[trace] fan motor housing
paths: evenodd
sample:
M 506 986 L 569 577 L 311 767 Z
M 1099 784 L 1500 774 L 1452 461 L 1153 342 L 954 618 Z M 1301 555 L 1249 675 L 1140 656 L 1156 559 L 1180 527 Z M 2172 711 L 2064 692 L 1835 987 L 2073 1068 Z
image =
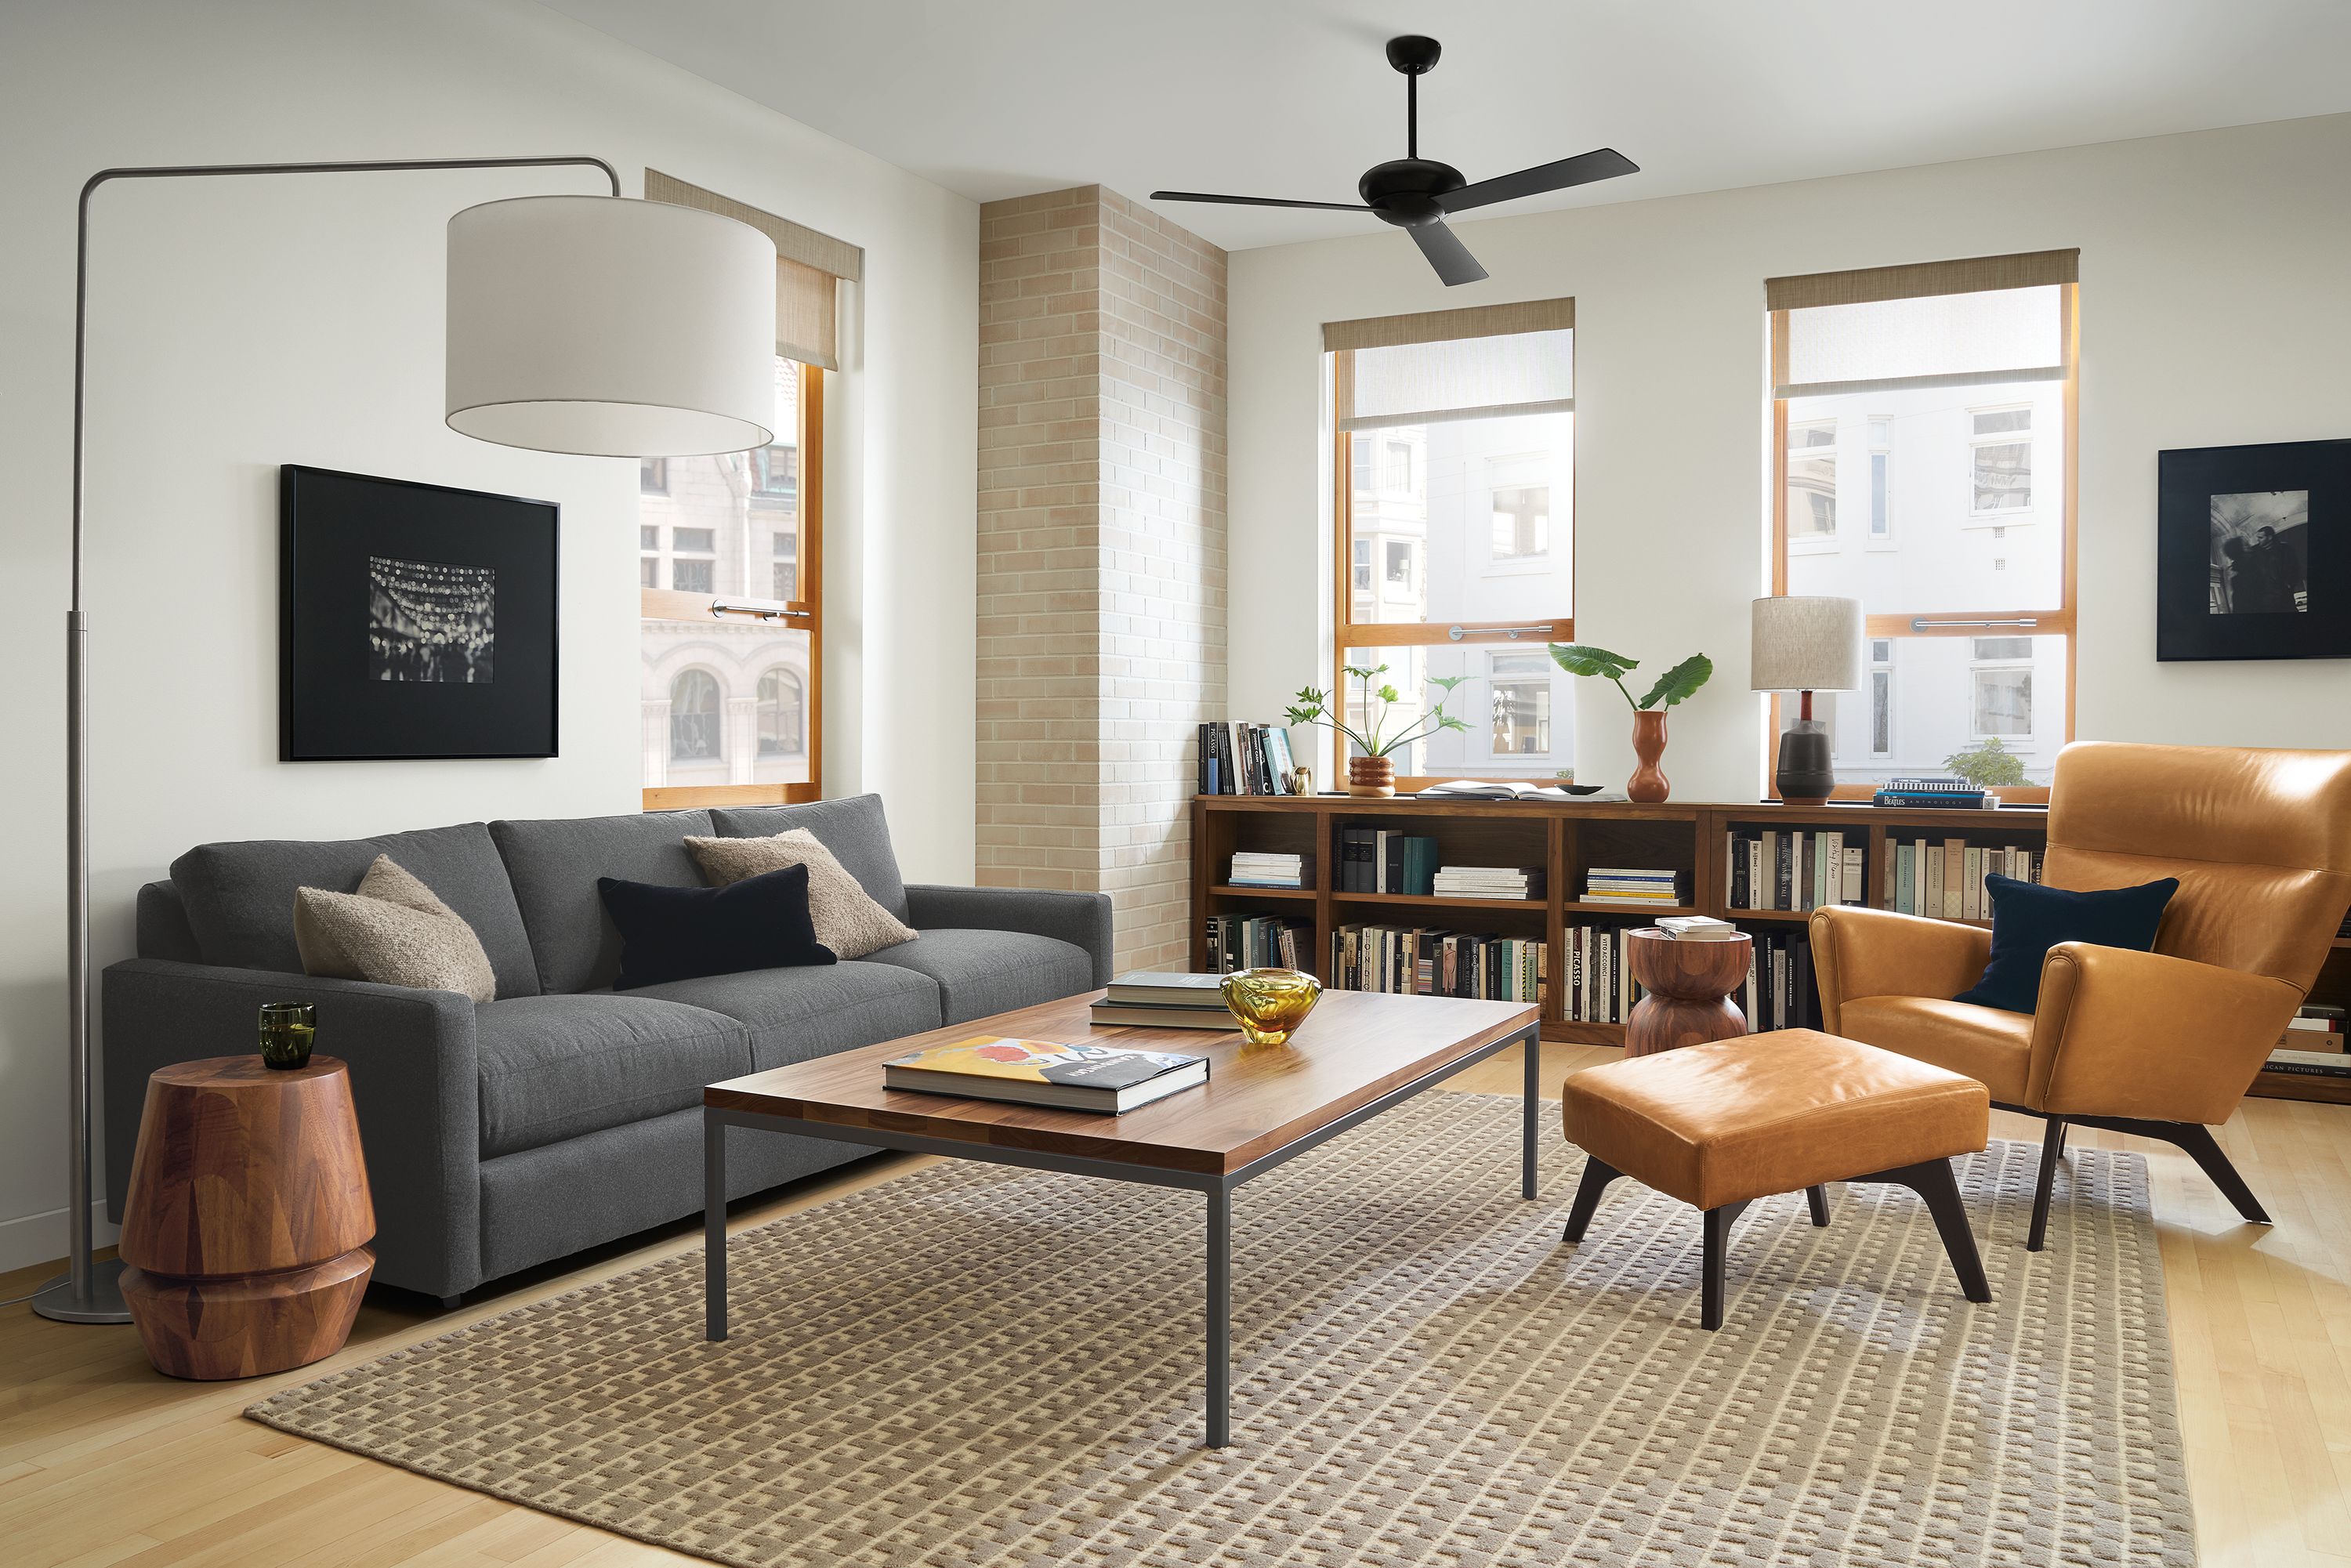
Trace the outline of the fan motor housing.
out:
M 1362 198 L 1382 220 L 1400 227 L 1419 227 L 1442 220 L 1446 215 L 1437 199 L 1466 185 L 1466 179 L 1457 168 L 1433 160 L 1408 158 L 1383 162 L 1364 172 L 1358 187 Z

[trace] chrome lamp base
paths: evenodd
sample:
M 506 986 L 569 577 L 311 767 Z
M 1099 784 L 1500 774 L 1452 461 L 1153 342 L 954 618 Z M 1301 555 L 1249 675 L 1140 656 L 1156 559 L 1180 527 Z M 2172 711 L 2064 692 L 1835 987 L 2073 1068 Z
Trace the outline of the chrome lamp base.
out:
M 31 1301 L 32 1311 L 42 1317 L 63 1322 L 101 1324 L 121 1324 L 132 1322 L 120 1289 L 120 1276 L 126 1265 L 118 1258 L 93 1260 L 90 1269 L 89 1298 L 77 1299 L 70 1274 L 61 1276 L 42 1285 Z

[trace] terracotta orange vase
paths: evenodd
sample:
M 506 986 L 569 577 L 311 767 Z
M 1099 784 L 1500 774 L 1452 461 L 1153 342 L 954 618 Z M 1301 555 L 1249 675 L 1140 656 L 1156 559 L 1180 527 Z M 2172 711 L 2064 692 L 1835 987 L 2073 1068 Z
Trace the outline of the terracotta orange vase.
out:
M 1666 709 L 1636 710 L 1634 716 L 1633 743 L 1639 764 L 1625 786 L 1628 799 L 1635 803 L 1658 803 L 1668 800 L 1670 783 L 1658 765 L 1667 742 Z

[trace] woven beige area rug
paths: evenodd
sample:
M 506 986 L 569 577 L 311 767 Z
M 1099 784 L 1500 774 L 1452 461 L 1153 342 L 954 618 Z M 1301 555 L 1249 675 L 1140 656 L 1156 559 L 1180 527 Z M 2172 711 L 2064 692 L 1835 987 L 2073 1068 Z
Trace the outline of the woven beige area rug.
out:
M 1197 1195 L 961 1163 L 935 1166 L 743 1234 L 732 1243 L 733 1339 L 704 1342 L 699 1249 L 277 1395 L 248 1412 L 256 1420 L 474 1490 L 681 1551 L 741 1565 L 1351 1565 L 1891 1563 L 2188 1564 L 2195 1561 L 2155 1230 L 2140 1158 L 2084 1150 L 2071 1156 L 2047 1252 L 2022 1250 L 2036 1151 L 1999 1142 L 1962 1172 L 1995 1302 L 1963 1301 L 1922 1204 L 1901 1188 L 1832 1188 L 1833 1226 L 1813 1229 L 1800 1195 L 1755 1205 L 1733 1233 L 1726 1327 L 1698 1330 L 1698 1217 L 1629 1182 L 1614 1186 L 1580 1249 L 1558 1240 L 1581 1157 L 1549 1134 L 1541 1200 L 1520 1200 L 1515 1100 L 1431 1092 L 1242 1187 L 1236 1199 L 1234 1447 L 1199 1446 L 1203 1206 Z

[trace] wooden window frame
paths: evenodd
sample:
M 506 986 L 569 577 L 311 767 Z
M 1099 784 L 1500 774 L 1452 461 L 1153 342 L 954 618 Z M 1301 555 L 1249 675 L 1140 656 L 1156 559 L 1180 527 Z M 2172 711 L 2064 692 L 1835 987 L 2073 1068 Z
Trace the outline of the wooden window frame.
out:
M 2078 431 L 2079 356 L 2078 282 L 2059 283 L 2059 330 L 2063 366 L 2061 605 L 2056 609 L 1971 609 L 1933 612 L 1932 620 L 1953 622 L 2031 616 L 2038 622 L 2026 635 L 2063 635 L 2065 640 L 2065 695 L 2063 738 L 2068 744 L 2074 738 L 2078 656 Z M 1771 400 L 1771 594 L 1787 594 L 1790 535 L 1787 506 L 1789 401 L 1775 392 L 1789 382 L 1788 309 L 1769 310 Z M 1984 635 L 1985 628 L 1949 624 L 1913 629 L 1913 613 L 1865 614 L 1865 638 L 1975 637 Z M 1774 745 L 1782 724 L 1782 694 L 1772 692 L 1757 756 L 1766 800 L 1780 799 L 1772 775 Z M 2050 790 L 2043 785 L 1995 789 L 2001 798 L 2021 803 L 2046 801 Z M 1874 786 L 1840 783 L 1833 789 L 1832 799 L 1866 801 L 1876 794 Z M 2002 523 L 2001 517 L 1973 517 L 1971 492 L 1970 524 Z
M 1332 600 L 1334 633 L 1330 690 L 1343 716 L 1347 679 L 1344 674 L 1350 647 L 1395 647 L 1428 645 L 1525 647 L 1573 641 L 1573 598 L 1581 585 L 1577 567 L 1576 452 L 1570 453 L 1568 534 L 1571 614 L 1562 618 L 1432 623 L 1353 622 L 1352 434 L 1336 417 L 1332 421 L 1333 507 Z M 1349 407 L 1353 349 L 1331 350 L 1334 412 Z M 1398 791 L 1422 789 L 1460 775 L 1400 775 L 1395 779 Z M 1337 771 L 1333 779 L 1343 785 L 1346 763 L 1345 738 L 1333 733 L 1332 739 Z M 1383 562 L 1372 562 L 1374 586 L 1381 580 Z M 1464 633 L 1457 643 L 1449 633 L 1456 623 Z
M 641 620 L 698 622 L 703 620 L 768 621 L 782 618 L 809 634 L 809 665 L 804 694 L 810 779 L 803 782 L 653 787 L 641 790 L 643 810 L 799 803 L 821 799 L 823 617 L 822 570 L 825 372 L 816 365 L 798 364 L 799 477 L 796 525 L 799 535 L 800 598 L 788 601 L 757 598 L 729 599 L 722 611 L 716 596 L 641 588 Z

